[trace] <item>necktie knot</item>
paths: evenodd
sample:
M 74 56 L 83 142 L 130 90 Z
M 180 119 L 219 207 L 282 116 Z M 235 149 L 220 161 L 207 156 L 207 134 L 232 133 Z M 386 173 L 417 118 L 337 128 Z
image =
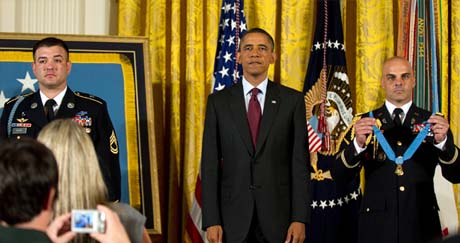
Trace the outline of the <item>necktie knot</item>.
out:
M 393 120 L 396 126 L 401 126 L 402 124 L 402 119 L 404 115 L 403 112 L 404 111 L 400 108 L 396 108 L 393 112 Z
M 57 104 L 55 100 L 53 99 L 48 99 L 45 103 L 45 104 L 44 108 L 46 116 L 48 120 L 48 121 L 52 121 L 54 118 L 54 109 L 53 107 Z

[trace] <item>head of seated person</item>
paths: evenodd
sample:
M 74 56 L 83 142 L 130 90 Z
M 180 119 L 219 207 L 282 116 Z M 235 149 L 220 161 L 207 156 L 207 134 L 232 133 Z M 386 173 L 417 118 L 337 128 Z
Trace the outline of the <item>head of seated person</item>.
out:
M 47 147 L 35 140 L 26 137 L 19 140 L 4 140 L 0 146 L 0 221 L 2 226 L 32 229 L 39 231 L 45 231 L 53 215 L 53 204 L 58 194 L 56 190 L 58 187 L 58 171 L 56 161 L 52 153 Z

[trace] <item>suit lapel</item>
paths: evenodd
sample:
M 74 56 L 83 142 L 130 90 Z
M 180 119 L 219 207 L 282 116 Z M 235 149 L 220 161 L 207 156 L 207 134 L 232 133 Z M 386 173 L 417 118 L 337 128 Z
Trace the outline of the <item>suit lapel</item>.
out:
M 375 110 L 374 114 L 376 118 L 380 119 L 382 123 L 383 129 L 389 128 L 394 126 L 392 117 L 384 104 L 383 106 L 376 110 Z M 412 127 L 416 122 L 420 122 L 420 114 L 417 110 L 416 105 L 412 104 L 404 118 L 403 126 L 408 127 Z
M 75 100 L 75 96 L 73 92 L 70 88 L 67 88 L 66 94 L 64 96 L 61 104 L 56 114 L 55 119 L 64 118 L 69 118 L 74 117 L 75 113 L 75 109 L 76 105 Z
M 385 130 L 386 129 L 394 126 L 393 121 L 391 115 L 388 110 L 387 110 L 385 105 L 383 105 L 383 106 L 374 111 L 374 117 L 378 119 L 379 119 L 382 124 L 382 125 L 381 129 Z
M 420 116 L 421 114 L 417 111 L 416 106 L 412 103 L 411 107 L 409 109 L 404 121 L 404 126 L 408 127 L 412 127 L 415 123 L 422 123 L 424 122 L 419 120 L 421 119 Z
M 40 94 L 39 92 L 35 92 L 32 96 L 29 103 L 25 104 L 28 110 L 28 112 L 27 116 L 31 121 L 34 124 L 39 127 L 43 127 L 48 123 L 46 118 L 45 115 L 43 105 L 41 101 Z
M 268 135 L 276 116 L 277 115 L 281 100 L 279 96 L 279 89 L 277 85 L 271 81 L 269 81 L 267 87 L 262 118 L 259 130 L 259 134 L 257 139 L 256 150 L 257 153 L 261 148 L 267 138 Z
M 247 119 L 247 115 L 242 85 L 241 81 L 233 86 L 230 91 L 231 96 L 229 101 L 231 113 L 235 123 L 236 129 L 240 134 L 243 141 L 247 148 L 249 153 L 253 153 L 253 148 L 251 138 L 249 125 Z

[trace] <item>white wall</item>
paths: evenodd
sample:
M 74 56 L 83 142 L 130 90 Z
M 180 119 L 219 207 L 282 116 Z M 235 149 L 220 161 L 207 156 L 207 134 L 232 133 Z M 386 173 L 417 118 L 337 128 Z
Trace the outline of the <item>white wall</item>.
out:
M 0 32 L 35 33 L 70 34 L 99 35 L 116 35 L 116 29 L 113 24 L 116 23 L 116 15 L 117 5 L 116 0 L 0 0 Z

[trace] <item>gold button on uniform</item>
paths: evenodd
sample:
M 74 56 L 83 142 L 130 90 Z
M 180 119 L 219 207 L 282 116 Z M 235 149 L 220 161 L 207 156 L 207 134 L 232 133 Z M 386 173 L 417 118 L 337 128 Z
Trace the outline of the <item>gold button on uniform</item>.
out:
M 397 141 L 397 145 L 400 146 L 402 146 L 402 142 L 401 141 Z
M 405 187 L 404 186 L 400 186 L 399 189 L 402 193 L 403 192 L 405 191 Z

